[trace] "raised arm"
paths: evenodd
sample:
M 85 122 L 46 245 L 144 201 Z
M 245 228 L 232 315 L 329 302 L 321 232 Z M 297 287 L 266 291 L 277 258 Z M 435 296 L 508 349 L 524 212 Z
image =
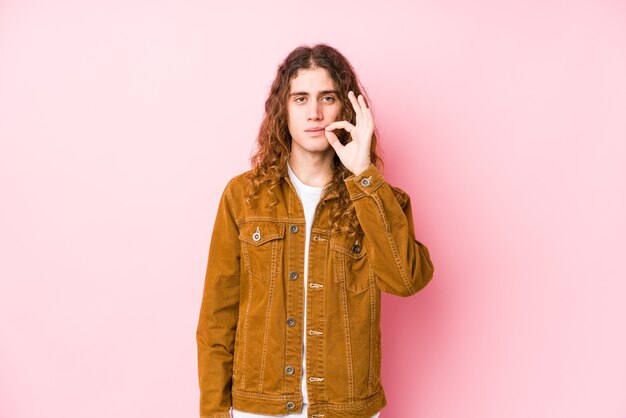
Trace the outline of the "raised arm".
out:
M 395 193 L 375 166 L 371 165 L 358 175 L 351 175 L 344 180 L 355 207 L 357 216 L 365 235 L 364 242 L 371 266 L 375 274 L 378 287 L 383 291 L 400 296 L 409 296 L 423 288 L 432 279 L 434 268 L 427 247 L 415 239 L 415 235 L 410 198 L 406 193 L 397 188 Z M 396 198 L 396 192 L 400 197 Z

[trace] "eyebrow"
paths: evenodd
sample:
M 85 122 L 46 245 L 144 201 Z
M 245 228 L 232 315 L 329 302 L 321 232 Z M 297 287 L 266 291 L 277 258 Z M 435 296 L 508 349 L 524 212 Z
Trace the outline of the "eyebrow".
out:
M 331 93 L 336 94 L 338 93 L 337 90 L 321 90 L 323 91 L 319 91 L 319 93 L 320 95 L 329 94 Z M 307 96 L 310 94 L 307 92 L 294 92 L 289 94 L 290 98 L 291 96 L 302 95 Z

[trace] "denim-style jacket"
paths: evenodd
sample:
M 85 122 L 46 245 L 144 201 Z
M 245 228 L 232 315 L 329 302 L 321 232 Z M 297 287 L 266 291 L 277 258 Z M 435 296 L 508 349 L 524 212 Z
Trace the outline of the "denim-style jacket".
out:
M 308 283 L 304 283 L 305 216 L 301 202 L 287 172 L 274 192 L 280 204 L 269 208 L 267 190 L 262 189 L 254 207 L 250 209 L 245 202 L 245 173 L 230 179 L 221 197 L 211 240 L 197 331 L 198 363 L 201 418 L 229 418 L 231 406 L 239 410 L 270 415 L 284 415 L 301 411 L 302 341 L 306 333 L 306 363 L 309 418 L 369 418 L 387 404 L 381 380 L 381 345 L 380 322 L 381 291 L 400 296 L 414 295 L 431 280 L 434 270 L 427 247 L 415 238 L 410 199 L 407 193 L 388 184 L 377 168 L 372 164 L 358 176 L 352 175 L 344 179 L 362 231 L 355 237 L 343 231 L 330 232 L 328 206 L 318 206 L 313 223 L 310 241 Z M 302 323 L 305 308 L 304 289 L 307 285 L 306 324 Z M 322 197 L 322 201 L 338 197 L 335 192 Z

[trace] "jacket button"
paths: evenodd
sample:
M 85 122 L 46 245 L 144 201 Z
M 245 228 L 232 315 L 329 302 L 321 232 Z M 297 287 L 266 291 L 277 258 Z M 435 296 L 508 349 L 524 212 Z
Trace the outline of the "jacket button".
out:
M 287 319 L 287 325 L 291 327 L 292 327 L 296 324 L 296 320 L 292 317 L 291 317 Z
M 292 410 L 295 408 L 295 403 L 290 401 L 289 403 L 288 401 L 286 405 L 287 409 Z
M 299 275 L 296 271 L 292 271 L 289 276 L 291 280 L 296 280 L 299 276 Z
M 261 237 L 260 231 L 260 227 L 257 227 L 256 231 L 255 232 L 252 236 L 252 239 L 256 242 L 260 241 Z
M 286 366 L 285 369 L 285 373 L 288 375 L 293 375 L 295 371 L 295 369 L 291 366 Z
M 360 253 L 361 249 L 360 245 L 356 244 L 354 244 L 352 248 L 352 252 L 356 253 Z
M 368 178 L 363 178 L 361 181 L 361 185 L 365 187 L 369 186 L 370 184 L 370 179 Z
M 293 224 L 290 226 L 290 230 L 293 234 L 294 233 L 298 232 L 299 229 L 297 225 Z

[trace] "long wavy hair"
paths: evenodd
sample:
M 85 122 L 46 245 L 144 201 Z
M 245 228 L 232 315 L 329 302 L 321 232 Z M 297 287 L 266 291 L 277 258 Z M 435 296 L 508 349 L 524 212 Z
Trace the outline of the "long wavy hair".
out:
M 279 202 L 272 189 L 279 186 L 282 176 L 286 173 L 288 157 L 291 151 L 292 138 L 288 128 L 287 102 L 291 80 L 296 77 L 299 70 L 321 68 L 326 70 L 333 81 L 342 107 L 337 120 L 345 120 L 355 125 L 356 115 L 348 97 L 348 92 L 352 90 L 357 98 L 361 93 L 370 108 L 368 97 L 349 61 L 335 48 L 323 43 L 309 47 L 304 45 L 293 49 L 279 66 L 265 103 L 265 114 L 258 133 L 256 148 L 250 159 L 252 168 L 247 177 L 246 203 L 252 206 L 260 194 L 260 186 L 266 184 L 268 192 L 271 196 L 269 207 L 274 206 Z M 337 191 L 337 199 L 330 199 L 325 202 L 320 201 L 320 205 L 328 204 L 330 212 L 330 227 L 332 231 L 345 230 L 352 234 L 362 233 L 351 199 L 343 180 L 352 174 L 341 162 L 335 153 L 332 162 L 332 180 L 323 188 L 322 197 Z M 371 143 L 370 160 L 382 171 L 383 162 L 377 152 L 377 132 L 375 127 Z M 346 144 L 352 140 L 350 134 L 342 129 L 334 131 L 342 144 Z

